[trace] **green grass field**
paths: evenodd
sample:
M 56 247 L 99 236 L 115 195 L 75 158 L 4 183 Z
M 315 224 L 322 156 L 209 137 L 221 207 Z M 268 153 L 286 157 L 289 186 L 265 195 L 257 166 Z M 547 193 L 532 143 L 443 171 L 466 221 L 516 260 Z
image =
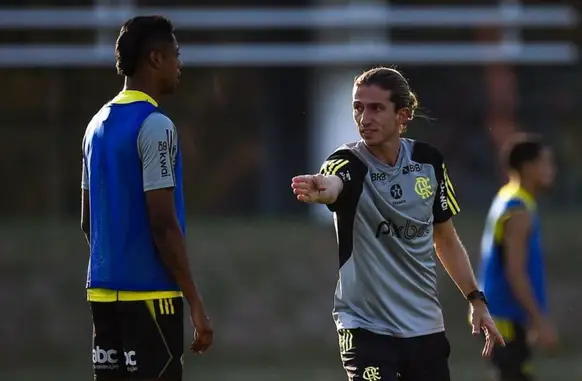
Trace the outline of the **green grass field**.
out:
M 329 364 L 318 366 L 311 364 L 304 366 L 300 364 L 288 365 L 252 364 L 248 366 L 235 365 L 231 366 L 229 363 L 205 365 L 201 364 L 186 366 L 184 380 L 241 381 L 312 381 L 338 381 L 347 379 L 338 361 L 337 365 Z M 0 379 L 4 381 L 75 381 L 91 379 L 90 363 L 56 367 L 52 366 L 42 367 L 31 366 L 28 370 L 16 371 L 0 371 Z M 543 381 L 582 381 L 582 355 L 539 359 L 536 369 L 536 379 Z M 483 361 L 477 358 L 471 361 L 458 361 L 453 357 L 451 361 L 452 381 L 488 381 L 486 368 Z M 204 360 L 197 360 L 200 364 Z
M 331 228 L 290 221 L 233 221 L 223 220 L 192 224 L 189 245 L 194 261 L 195 273 L 213 317 L 217 333 L 215 346 L 206 356 L 186 358 L 185 380 L 232 381 L 346 381 L 337 352 L 337 338 L 330 315 L 332 295 L 336 280 L 335 236 Z M 84 299 L 84 282 L 87 248 L 76 221 L 55 223 L 10 222 L 0 226 L 0 240 L 3 258 L 2 279 L 5 289 L 20 291 L 1 295 L 3 323 L 0 327 L 1 342 L 0 381 L 76 381 L 91 380 L 90 344 L 90 315 Z M 548 249 L 547 260 L 552 317 L 559 330 L 563 351 L 552 358 L 538 356 L 536 364 L 537 381 L 582 381 L 582 334 L 579 305 L 582 240 L 578 239 L 579 211 L 574 209 L 570 215 L 549 215 L 545 220 L 545 243 Z M 454 381 L 488 381 L 485 363 L 480 357 L 482 341 L 471 337 L 467 321 L 467 305 L 450 279 L 439 266 L 439 291 L 452 352 L 450 363 Z M 458 231 L 470 253 L 478 253 L 483 215 L 466 213 L 457 222 Z

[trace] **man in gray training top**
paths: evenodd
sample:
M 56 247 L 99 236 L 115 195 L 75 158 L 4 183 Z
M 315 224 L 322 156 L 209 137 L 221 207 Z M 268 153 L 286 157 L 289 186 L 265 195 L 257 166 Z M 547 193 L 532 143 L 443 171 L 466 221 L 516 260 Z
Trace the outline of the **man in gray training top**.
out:
M 441 154 L 433 146 L 399 136 L 413 117 L 418 103 L 405 78 L 395 69 L 380 67 L 368 71 L 356 78 L 353 91 L 353 116 L 361 137 L 360 141 L 343 145 L 330 155 L 323 165 L 320 174 L 294 177 L 292 184 L 293 192 L 301 202 L 326 204 L 333 213 L 338 240 L 340 271 L 335 295 L 333 315 L 339 333 L 341 358 L 350 380 L 388 381 L 392 380 L 415 381 L 450 381 L 448 362 L 450 347 L 444 332 L 443 316 L 437 294 L 434 249 L 446 269 L 470 304 L 473 334 L 485 333 L 486 341 L 482 355 L 489 356 L 496 342 L 503 345 L 503 340 L 490 316 L 484 295 L 478 288 L 467 254 L 457 235 L 451 219 L 460 209 Z

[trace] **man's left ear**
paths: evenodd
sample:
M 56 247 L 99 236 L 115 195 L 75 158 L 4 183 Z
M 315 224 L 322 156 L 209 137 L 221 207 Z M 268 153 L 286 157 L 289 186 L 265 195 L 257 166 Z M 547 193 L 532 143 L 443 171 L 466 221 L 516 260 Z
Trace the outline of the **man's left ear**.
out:
M 155 51 L 151 51 L 149 57 L 151 65 L 155 68 L 158 69 L 162 67 L 163 56 L 161 52 L 157 51 L 153 50 Z
M 400 125 L 406 124 L 411 118 L 411 113 L 409 108 L 405 107 L 398 110 L 397 115 L 397 123 Z

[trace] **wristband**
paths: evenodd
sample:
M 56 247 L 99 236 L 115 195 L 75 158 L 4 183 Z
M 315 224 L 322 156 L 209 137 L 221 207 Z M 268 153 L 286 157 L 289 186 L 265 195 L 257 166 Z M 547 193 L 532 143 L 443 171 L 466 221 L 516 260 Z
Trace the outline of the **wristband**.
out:
M 477 300 L 479 300 L 483 301 L 485 305 L 488 305 L 488 302 L 483 292 L 479 290 L 475 290 L 466 295 L 466 299 L 470 302 Z

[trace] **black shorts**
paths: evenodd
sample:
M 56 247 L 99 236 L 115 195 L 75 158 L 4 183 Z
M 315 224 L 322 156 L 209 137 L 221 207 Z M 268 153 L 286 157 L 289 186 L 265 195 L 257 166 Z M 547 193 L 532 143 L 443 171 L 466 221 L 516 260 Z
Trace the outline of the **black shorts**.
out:
M 500 319 L 495 319 L 496 324 L 506 343 L 506 347 L 497 346 L 494 348 L 491 360 L 494 370 L 496 380 L 501 381 L 528 381 L 532 380 L 531 371 L 531 349 L 528 344 L 527 339 L 527 330 L 525 326 L 516 322 Z
M 448 361 L 450 354 L 450 345 L 444 332 L 411 338 L 398 338 L 385 335 L 376 334 L 363 329 L 341 329 L 339 333 L 341 359 L 350 380 L 381 381 L 450 381 L 450 375 Z
M 95 381 L 142 380 L 161 379 L 169 381 L 182 381 L 183 341 L 183 298 L 177 298 L 139 301 L 90 302 L 94 327 L 92 355 Z

